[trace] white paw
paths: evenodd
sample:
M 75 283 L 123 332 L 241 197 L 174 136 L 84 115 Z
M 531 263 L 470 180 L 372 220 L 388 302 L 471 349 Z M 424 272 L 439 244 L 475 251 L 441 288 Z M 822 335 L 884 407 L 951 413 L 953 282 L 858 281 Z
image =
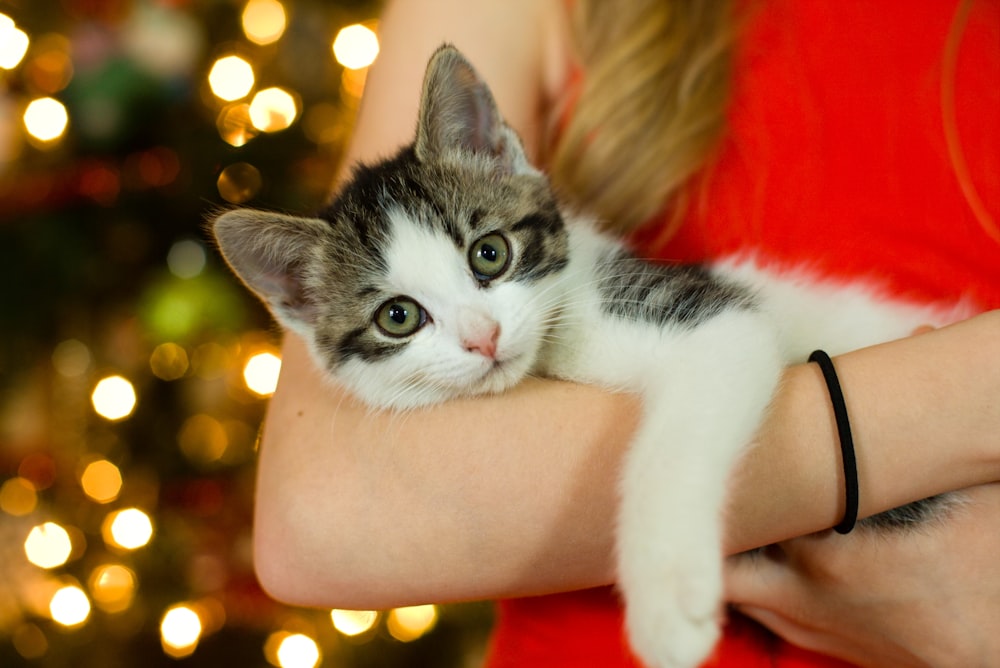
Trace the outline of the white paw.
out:
M 622 588 L 626 601 L 626 628 L 633 651 L 650 668 L 695 668 L 708 658 L 720 636 L 720 608 L 722 585 L 718 556 L 713 554 L 710 559 L 698 561 L 688 558 L 658 570 L 656 579 L 637 578 L 644 585 Z

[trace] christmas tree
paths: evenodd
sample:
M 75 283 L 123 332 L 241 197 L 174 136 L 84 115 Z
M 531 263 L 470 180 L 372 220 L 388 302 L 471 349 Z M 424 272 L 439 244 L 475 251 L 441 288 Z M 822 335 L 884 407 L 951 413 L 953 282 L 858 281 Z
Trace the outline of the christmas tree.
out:
M 376 58 L 378 4 L 370 1 L 266 0 L 0 0 L 0 434 L 0 666 L 97 667 L 174 665 L 209 666 L 476 666 L 491 619 L 489 606 L 432 606 L 369 612 L 298 609 L 272 601 L 261 591 L 253 575 L 250 544 L 256 443 L 259 426 L 279 368 L 279 333 L 266 313 L 232 278 L 206 240 L 203 221 L 215 210 L 235 203 L 307 213 L 326 197 L 353 121 L 367 66 Z

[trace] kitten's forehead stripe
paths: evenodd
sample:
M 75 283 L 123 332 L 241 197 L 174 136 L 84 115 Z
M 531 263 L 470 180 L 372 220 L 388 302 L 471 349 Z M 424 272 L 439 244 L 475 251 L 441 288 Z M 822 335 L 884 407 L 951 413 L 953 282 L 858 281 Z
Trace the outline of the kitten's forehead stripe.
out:
M 469 228 L 474 231 L 478 230 L 486 214 L 482 209 L 474 209 L 469 217 L 468 224 Z
M 553 233 L 561 227 L 561 219 L 557 212 L 549 213 L 539 211 L 528 215 L 522 218 L 511 227 L 512 231 L 531 230 L 536 230 L 543 233 Z

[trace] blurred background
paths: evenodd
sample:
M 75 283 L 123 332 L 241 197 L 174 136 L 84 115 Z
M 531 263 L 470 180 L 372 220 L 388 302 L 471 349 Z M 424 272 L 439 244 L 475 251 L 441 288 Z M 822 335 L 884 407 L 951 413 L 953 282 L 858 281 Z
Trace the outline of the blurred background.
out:
M 305 213 L 319 206 L 326 196 L 349 134 L 368 66 L 377 56 L 379 2 L 363 0 L 0 0 L 0 666 L 90 667 L 173 666 L 277 666 L 281 668 L 478 665 L 491 621 L 489 604 L 356 612 L 291 608 L 272 601 L 259 589 L 253 574 L 250 540 L 257 434 L 279 368 L 278 332 L 264 310 L 231 277 L 203 234 L 205 217 L 221 207 L 243 204 Z

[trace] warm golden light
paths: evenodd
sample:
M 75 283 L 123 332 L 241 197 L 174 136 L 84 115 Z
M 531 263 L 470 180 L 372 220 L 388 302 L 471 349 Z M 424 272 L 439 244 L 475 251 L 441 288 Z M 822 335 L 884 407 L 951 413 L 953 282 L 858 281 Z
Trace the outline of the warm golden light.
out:
M 360 69 L 370 66 L 378 56 L 379 46 L 377 35 L 369 28 L 361 24 L 354 24 L 341 29 L 338 33 L 333 43 L 333 50 L 336 60 L 343 66 L 350 69 Z
M 5 481 L 0 488 L 0 509 L 11 516 L 22 516 L 30 514 L 37 507 L 37 492 L 32 482 L 22 477 L 14 477 Z
M 37 566 L 47 569 L 56 568 L 65 564 L 72 553 L 72 542 L 68 532 L 61 526 L 53 522 L 46 522 L 32 528 L 24 542 L 24 551 L 29 561 Z
M 245 60 L 238 56 L 232 55 L 218 59 L 213 65 L 208 76 L 209 85 L 214 95 L 225 101 L 233 101 L 245 97 L 251 90 L 255 82 L 255 78 L 252 66 Z
M 203 626 L 200 618 L 196 611 L 187 605 L 177 605 L 167 609 L 160 623 L 161 644 L 165 652 L 173 658 L 181 658 L 194 652 L 203 631 Z
M 216 121 L 216 125 L 221 138 L 227 143 L 237 148 L 243 146 L 260 133 L 254 128 L 250 117 L 249 104 L 243 103 L 229 104 L 220 111 Z
M 181 450 L 186 457 L 194 463 L 203 464 L 209 464 L 220 460 L 224 455 L 229 444 L 229 438 L 223 425 L 214 417 L 204 414 L 196 414 L 185 421 L 178 435 L 178 443 Z
M 263 184 L 262 176 L 257 168 L 247 162 L 238 162 L 224 167 L 217 180 L 218 193 L 227 201 L 234 204 L 242 204 L 256 196 Z
M 29 135 L 42 142 L 51 142 L 60 138 L 64 133 L 67 127 L 69 118 L 65 105 L 50 96 L 36 99 L 29 103 L 24 113 L 23 120 L 26 129 Z
M 114 512 L 108 515 L 102 527 L 102 534 L 106 543 L 128 550 L 133 550 L 145 546 L 151 539 L 153 532 L 152 522 L 147 514 L 136 508 L 129 508 Z
M 116 564 L 108 564 L 96 567 L 89 578 L 89 587 L 93 598 L 98 607 L 106 612 L 113 613 L 124 611 L 130 606 L 134 597 L 136 585 L 136 578 L 134 573 L 126 567 Z
M 163 380 L 170 381 L 182 378 L 187 372 L 190 364 L 186 350 L 181 346 L 170 341 L 159 345 L 154 349 L 150 357 L 150 367 L 154 375 Z
M 49 611 L 53 620 L 66 627 L 74 627 L 83 624 L 89 617 L 91 610 L 90 602 L 83 590 L 74 585 L 67 585 L 57 590 L 50 600 Z
M 311 637 L 298 633 L 286 635 L 281 641 L 277 650 L 277 657 L 279 668 L 313 668 L 320 662 L 321 656 L 317 643 Z
M 18 66 L 28 49 L 29 41 L 28 35 L 16 27 L 15 22 L 6 15 L 0 13 L 0 69 L 11 70 Z
M 133 386 L 128 380 L 121 376 L 116 375 L 104 378 L 98 382 L 91 396 L 92 404 L 97 413 L 108 420 L 115 421 L 123 419 L 131 415 L 137 402 L 137 397 Z
M 285 31 L 287 20 L 285 10 L 281 3 L 277 0 L 249 0 L 246 5 L 242 14 L 242 25 L 244 32 L 249 40 L 260 45 L 270 44 L 278 40 Z
M 33 88 L 40 93 L 51 95 L 66 88 L 73 76 L 74 72 L 73 64 L 70 54 L 70 43 L 68 39 L 60 35 L 51 33 L 43 36 L 32 44 L 31 57 L 24 70 L 24 75 L 31 83 Z
M 108 503 L 117 499 L 122 487 L 122 479 L 120 471 L 117 466 L 105 459 L 99 459 L 88 464 L 82 473 L 80 479 L 81 486 L 85 494 L 97 503 Z
M 375 625 L 378 619 L 378 613 L 375 611 L 335 609 L 330 612 L 331 622 L 337 631 L 346 636 L 353 637 L 361 635 L 371 630 Z
M 11 637 L 12 644 L 20 656 L 29 660 L 42 658 L 48 650 L 48 641 L 41 629 L 34 624 L 28 623 L 21 623 L 14 631 Z
M 436 606 L 431 605 L 416 606 L 397 608 L 390 611 L 387 620 L 387 626 L 391 635 L 398 640 L 405 642 L 416 640 L 431 630 L 437 622 L 438 614 Z
M 270 352 L 261 352 L 250 357 L 243 368 L 243 378 L 248 388 L 257 395 L 264 396 L 269 396 L 273 394 L 277 384 L 281 366 L 281 358 Z
M 359 100 L 363 94 L 367 77 L 368 68 L 354 70 L 345 68 L 342 73 L 341 80 L 341 88 L 352 100 Z
M 286 91 L 277 87 L 273 87 L 262 90 L 255 94 L 250 104 L 249 112 L 251 121 L 254 127 L 263 132 L 276 132 L 286 129 L 292 125 L 298 114 L 298 106 L 294 97 Z

